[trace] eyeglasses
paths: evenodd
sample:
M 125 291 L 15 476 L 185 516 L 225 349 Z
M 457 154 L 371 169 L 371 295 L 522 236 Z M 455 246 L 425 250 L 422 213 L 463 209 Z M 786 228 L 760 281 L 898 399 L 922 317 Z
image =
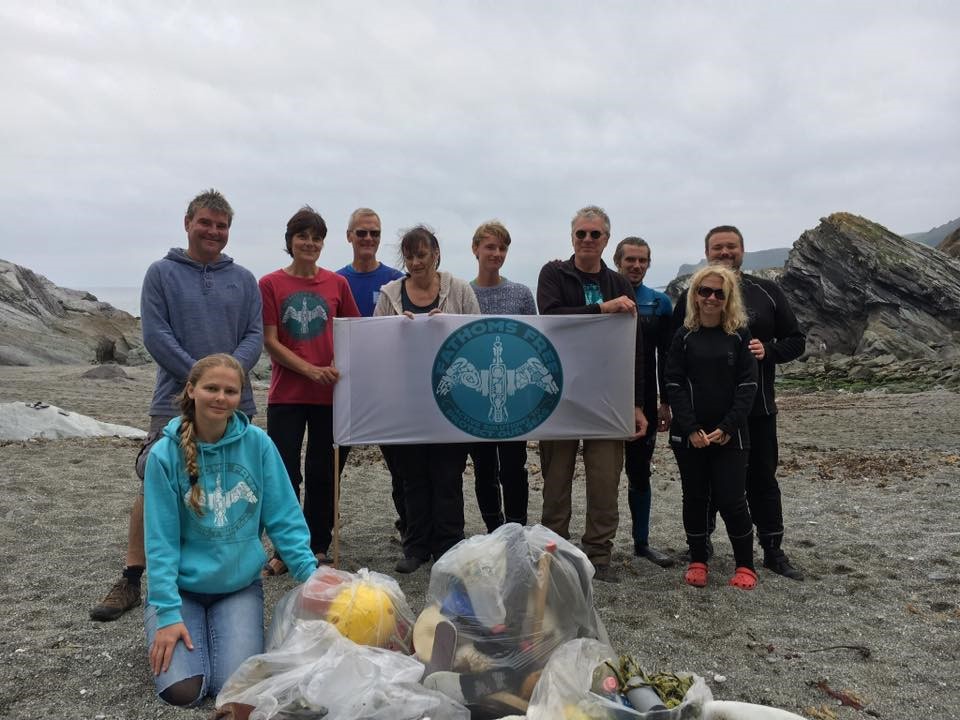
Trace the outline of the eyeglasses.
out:
M 714 296 L 717 300 L 722 301 L 725 299 L 725 294 L 722 288 L 716 288 L 716 289 L 705 286 L 700 286 L 696 292 L 699 297 L 706 299 Z
M 361 239 L 365 239 L 369 234 L 371 238 L 375 239 L 379 239 L 381 234 L 380 230 L 353 229 L 355 236 Z
M 588 234 L 594 241 L 599 239 L 604 235 L 603 231 L 597 230 L 586 231 L 586 230 L 581 229 L 574 232 L 576 238 L 581 240 L 585 239 Z

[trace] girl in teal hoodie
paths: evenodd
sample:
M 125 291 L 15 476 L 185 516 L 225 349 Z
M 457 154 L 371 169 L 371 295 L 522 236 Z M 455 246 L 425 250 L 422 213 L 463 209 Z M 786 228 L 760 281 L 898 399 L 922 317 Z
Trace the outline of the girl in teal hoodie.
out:
M 234 670 L 248 657 L 263 652 L 263 593 L 259 574 L 266 558 L 260 536 L 265 531 L 295 578 L 303 583 L 317 567 L 309 543 L 310 535 L 286 472 L 273 442 L 238 409 L 244 378 L 243 368 L 231 355 L 219 354 L 206 357 L 194 364 L 180 399 L 181 417 L 171 420 L 148 456 L 145 478 L 145 537 L 148 583 L 148 604 L 144 614 L 150 663 L 159 697 L 173 705 L 195 705 L 207 695 L 215 696 Z

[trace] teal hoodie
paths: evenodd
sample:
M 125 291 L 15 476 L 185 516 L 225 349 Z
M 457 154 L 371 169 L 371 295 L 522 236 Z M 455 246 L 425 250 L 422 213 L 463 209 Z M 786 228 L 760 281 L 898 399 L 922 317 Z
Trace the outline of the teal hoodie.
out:
M 263 430 L 250 424 L 245 414 L 237 412 L 229 421 L 222 439 L 212 444 L 197 441 L 200 486 L 203 492 L 203 516 L 198 516 L 187 502 L 191 488 L 179 440 L 180 417 L 172 419 L 163 430 L 164 437 L 151 448 L 146 467 L 144 493 L 145 545 L 147 558 L 148 602 L 157 609 L 157 628 L 182 622 L 180 589 L 199 593 L 226 594 L 243 589 L 259 578 L 266 556 L 260 537 L 265 530 L 297 581 L 304 582 L 317 567 L 309 545 L 310 537 L 301 509 L 276 447 Z

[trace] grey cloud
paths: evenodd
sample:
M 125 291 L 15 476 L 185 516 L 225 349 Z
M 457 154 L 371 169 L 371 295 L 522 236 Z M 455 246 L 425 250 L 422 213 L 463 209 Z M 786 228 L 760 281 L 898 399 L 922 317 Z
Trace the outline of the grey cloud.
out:
M 285 4 L 275 8 L 252 2 L 165 6 L 146 3 L 6 4 L 0 11 L 0 88 L 10 109 L 0 120 L 0 140 L 5 172 L 0 181 L 0 255 L 73 286 L 135 284 L 150 260 L 183 241 L 181 211 L 192 194 L 211 185 L 224 190 L 238 212 L 228 252 L 259 273 L 285 262 L 280 246 L 284 221 L 305 201 L 321 210 L 331 229 L 322 262 L 336 268 L 350 259 L 343 232 L 348 213 L 360 204 L 376 207 L 384 218 L 386 252 L 397 229 L 423 220 L 436 227 L 444 248 L 444 266 L 468 278 L 475 270 L 468 242 L 477 223 L 495 216 L 505 221 L 516 239 L 505 274 L 532 284 L 543 261 L 570 254 L 569 217 L 584 203 L 602 204 L 612 215 L 614 239 L 638 233 L 654 244 L 653 283 L 668 281 L 679 264 L 701 256 L 704 229 L 719 222 L 737 222 L 753 248 L 787 245 L 822 215 L 841 209 L 859 212 L 902 232 L 925 229 L 957 216 L 958 147 L 954 122 L 960 102 L 960 58 L 949 52 L 960 10 L 949 3 L 606 3 L 590 7 L 572 3 Z

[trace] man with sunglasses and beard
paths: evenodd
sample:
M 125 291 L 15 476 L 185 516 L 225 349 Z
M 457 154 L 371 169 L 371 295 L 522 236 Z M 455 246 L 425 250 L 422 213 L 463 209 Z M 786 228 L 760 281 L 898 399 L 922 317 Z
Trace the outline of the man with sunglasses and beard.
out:
M 724 265 L 737 273 L 747 312 L 749 330 L 751 335 L 750 350 L 758 362 L 758 388 L 747 424 L 750 440 L 746 490 L 751 515 L 757 530 L 758 541 L 764 553 L 764 567 L 787 578 L 803 581 L 803 573 L 793 566 L 781 546 L 784 532 L 781 492 L 776 477 L 778 461 L 778 447 L 774 385 L 776 365 L 794 360 L 804 352 L 806 339 L 784 294 L 775 282 L 741 272 L 744 250 L 743 235 L 734 225 L 721 225 L 710 230 L 705 237 L 705 253 L 708 263 Z M 674 310 L 674 325 L 677 329 L 683 325 L 686 309 L 686 295 L 681 295 Z M 711 508 L 710 532 L 715 526 L 715 508 Z
M 636 312 L 633 288 L 628 279 L 604 265 L 601 256 L 610 236 L 610 221 L 604 210 L 595 206 L 588 206 L 578 211 L 570 223 L 574 254 L 569 260 L 548 262 L 540 272 L 537 289 L 537 304 L 541 315 L 558 315 Z M 618 582 L 618 576 L 611 564 L 613 541 L 619 524 L 618 487 L 624 460 L 623 438 L 617 439 L 582 439 L 586 487 L 586 521 L 581 547 L 595 567 L 595 579 L 606 582 Z M 539 446 L 543 484 L 542 524 L 568 540 L 571 515 L 571 495 L 578 448 L 581 440 L 542 440 Z M 637 327 L 634 379 L 636 438 L 644 435 L 648 427 L 644 411 L 643 338 Z

